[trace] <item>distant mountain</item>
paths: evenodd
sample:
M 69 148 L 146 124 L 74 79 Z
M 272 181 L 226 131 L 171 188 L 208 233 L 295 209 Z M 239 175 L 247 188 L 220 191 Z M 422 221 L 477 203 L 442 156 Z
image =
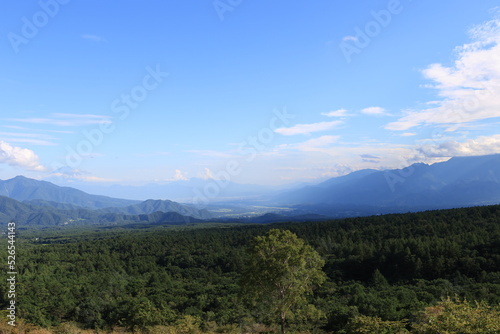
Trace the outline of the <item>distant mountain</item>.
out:
M 332 178 L 325 181 L 317 185 L 318 187 L 325 188 L 339 184 L 351 181 L 354 181 L 379 171 L 372 169 L 364 169 L 362 170 L 356 171 L 343 176 Z
M 218 191 L 217 196 L 213 197 L 210 195 L 206 196 L 209 201 L 231 200 L 235 200 L 258 196 L 271 190 L 271 187 L 257 185 L 241 184 L 229 181 L 225 182 L 212 179 L 192 178 L 188 180 L 181 180 L 155 183 L 138 186 L 120 185 L 97 185 L 86 183 L 72 183 L 71 186 L 77 188 L 86 192 L 102 194 L 107 196 L 142 200 L 146 200 L 151 198 L 160 199 L 166 199 L 188 203 L 193 203 L 197 197 L 203 196 L 205 187 L 209 184 L 213 183 L 217 184 Z M 58 179 L 53 181 L 58 184 L 64 184 L 64 180 Z
M 18 176 L 10 180 L 0 181 L 0 223 L 5 223 L 13 219 L 23 225 L 51 226 L 56 225 L 81 224 L 102 224 L 145 221 L 151 223 L 166 222 L 170 223 L 191 222 L 203 219 L 209 219 L 213 216 L 206 210 L 202 210 L 167 200 L 150 200 L 142 202 L 88 194 L 80 190 L 68 187 L 60 187 L 49 182 L 30 179 L 22 176 Z
M 459 207 L 464 206 L 484 205 L 500 203 L 500 155 L 489 155 L 487 156 L 457 157 L 444 162 L 430 165 L 420 163 L 401 169 L 381 171 L 367 170 L 360 171 L 341 177 L 328 180 L 315 186 L 305 187 L 301 189 L 282 193 L 274 198 L 279 203 L 301 205 L 310 207 L 321 206 L 325 209 L 329 207 L 336 210 L 359 210 L 365 213 L 379 213 Z M 326 213 L 323 209 L 317 213 Z
M 41 200 L 74 205 L 91 209 L 96 209 L 110 207 L 120 207 L 138 203 L 138 201 L 120 199 L 97 195 L 91 195 L 76 189 L 68 187 L 61 187 L 46 181 L 40 181 L 20 176 L 8 180 L 0 181 L 0 196 L 5 196 L 20 201 Z

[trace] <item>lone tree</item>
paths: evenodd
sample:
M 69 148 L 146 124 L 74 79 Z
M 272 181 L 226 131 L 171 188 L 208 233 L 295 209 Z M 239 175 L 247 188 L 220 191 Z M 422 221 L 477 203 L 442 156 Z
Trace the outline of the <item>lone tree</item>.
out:
M 289 318 L 297 314 L 299 310 L 307 309 L 311 310 L 311 305 L 307 305 L 306 295 L 312 292 L 313 288 L 325 281 L 326 276 L 322 270 L 324 261 L 316 251 L 293 233 L 287 230 L 272 229 L 264 236 L 258 236 L 252 242 L 250 250 L 250 261 L 243 280 L 243 285 L 247 294 L 254 304 L 264 308 L 267 314 L 278 320 L 281 326 L 281 333 L 285 334 L 286 325 Z M 319 310 L 314 316 L 319 316 Z

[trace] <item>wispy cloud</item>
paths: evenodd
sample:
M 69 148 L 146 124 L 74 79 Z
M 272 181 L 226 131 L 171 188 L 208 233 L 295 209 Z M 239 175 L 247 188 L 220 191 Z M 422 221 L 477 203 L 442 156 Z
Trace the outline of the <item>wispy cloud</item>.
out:
M 387 125 L 385 129 L 403 131 L 423 124 L 446 124 L 450 125 L 450 131 L 455 131 L 458 127 L 451 126 L 488 119 L 500 116 L 500 14 L 495 19 L 474 27 L 469 32 L 472 42 L 456 48 L 457 57 L 453 65 L 449 67 L 439 64 L 432 64 L 423 70 L 423 75 L 433 83 L 427 87 L 436 89 L 438 94 L 443 99 L 436 101 L 432 101 L 431 108 L 420 110 L 406 111 L 404 116 L 398 120 Z
M 276 147 L 277 150 L 282 152 L 285 151 L 292 151 L 313 152 L 320 151 L 324 150 L 329 147 L 333 144 L 337 142 L 340 136 L 327 135 L 313 138 L 303 142 L 292 144 L 283 144 Z
M 19 167 L 27 170 L 36 171 L 44 171 L 47 169 L 39 161 L 39 157 L 31 150 L 14 146 L 4 141 L 0 141 L 0 163 L 4 163 L 12 166 Z
M 352 41 L 356 42 L 358 41 L 358 37 L 350 35 L 346 35 L 348 36 L 345 36 L 341 39 L 344 41 Z
M 372 154 L 363 154 L 359 155 L 363 158 L 368 159 L 380 159 L 380 157 L 378 156 L 376 156 Z
M 3 128 L 5 128 L 17 130 L 28 130 L 28 128 L 19 126 L 11 125 L 2 125 Z
M 50 175 L 50 179 L 58 179 L 63 180 L 66 182 L 71 182 L 82 181 L 86 182 L 103 183 L 115 182 L 119 181 L 115 179 L 104 178 L 92 175 L 88 172 L 68 167 L 62 167 L 58 169 L 53 171 Z
M 382 116 L 387 115 L 387 113 L 385 109 L 381 107 L 373 106 L 372 107 L 368 107 L 363 109 L 360 111 L 362 114 L 374 116 Z
M 340 137 L 340 136 L 325 135 L 320 137 L 311 139 L 297 145 L 296 146 L 297 149 L 303 151 L 317 151 L 336 142 L 337 142 Z
M 34 117 L 30 118 L 8 118 L 3 120 L 14 122 L 26 123 L 33 124 L 40 124 L 57 126 L 66 127 L 74 127 L 106 123 L 112 123 L 110 116 L 87 114 L 80 114 L 58 113 L 52 113 L 49 117 L 45 118 L 38 118 Z
M 349 112 L 345 109 L 338 109 L 333 111 L 321 113 L 321 115 L 329 117 L 343 117 L 348 116 L 347 112 Z
M 24 133 L 4 132 L 0 132 L 0 138 L 8 142 L 13 143 L 27 143 L 35 145 L 46 146 L 53 146 L 57 144 L 50 140 L 58 139 L 51 136 L 42 134 L 30 133 Z
M 21 144 L 27 144 L 41 146 L 53 146 L 58 145 L 54 143 L 49 141 L 39 139 L 25 138 L 5 137 L 4 138 L 4 139 L 9 141 L 9 142 Z
M 361 157 L 363 162 L 376 163 L 378 163 L 377 164 L 381 162 L 381 157 L 371 154 L 361 154 L 360 157 Z
M 72 134 L 76 133 L 75 131 L 61 130 L 39 130 L 41 131 L 50 133 L 65 134 Z
M 329 130 L 340 125 L 345 122 L 339 121 L 331 121 L 329 122 L 323 122 L 307 124 L 298 124 L 294 126 L 290 127 L 285 127 L 276 129 L 275 132 L 283 135 L 288 136 L 302 134 L 308 134 L 322 131 Z

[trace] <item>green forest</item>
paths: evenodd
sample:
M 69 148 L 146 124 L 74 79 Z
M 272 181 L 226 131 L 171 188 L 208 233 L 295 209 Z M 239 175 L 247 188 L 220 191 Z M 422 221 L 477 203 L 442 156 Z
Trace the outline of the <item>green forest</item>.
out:
M 309 223 L 276 223 L 267 225 L 215 224 L 204 223 L 182 227 L 148 226 L 133 229 L 121 227 L 83 227 L 79 229 L 18 229 L 16 244 L 18 323 L 26 333 L 109 333 L 113 332 L 174 333 L 267 333 L 284 331 L 299 333 L 500 333 L 500 205 L 355 218 Z M 284 292 L 282 305 L 266 283 L 281 279 L 276 272 L 286 273 L 295 269 L 294 280 L 307 277 L 308 281 Z M 5 310 L 9 304 L 7 284 L 1 284 L 0 293 L 3 313 L 0 320 L 2 333 L 10 333 Z M 1 249 L 2 257 L 7 264 L 7 238 L 3 235 Z M 279 241 L 277 235 L 292 238 Z M 7 280 L 6 271 L 2 275 L 3 283 Z M 280 306 L 281 318 L 275 315 Z M 280 244 L 284 252 L 275 251 Z M 281 266 L 287 261 L 294 265 Z

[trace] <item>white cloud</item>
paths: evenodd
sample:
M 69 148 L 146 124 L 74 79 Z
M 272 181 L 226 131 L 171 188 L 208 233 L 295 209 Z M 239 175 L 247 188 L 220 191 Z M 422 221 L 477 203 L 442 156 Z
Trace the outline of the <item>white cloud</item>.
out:
M 430 87 L 437 90 L 438 95 L 443 99 L 431 103 L 432 107 L 423 110 L 407 111 L 405 116 L 394 122 L 388 124 L 385 129 L 402 131 L 424 124 L 461 124 L 488 119 L 500 116 L 500 16 L 492 20 L 472 28 L 469 32 L 472 42 L 456 48 L 456 59 L 451 67 L 447 67 L 441 64 L 432 64 L 423 71 L 423 75 L 434 83 Z M 450 132 L 457 129 L 450 127 Z
M 182 172 L 181 170 L 177 169 L 175 170 L 175 174 L 173 178 L 174 181 L 183 181 L 188 180 L 187 176 L 187 172 Z
M 346 36 L 345 36 L 341 39 L 344 41 L 352 41 L 356 42 L 358 41 L 358 37 L 350 35 Z
M 39 157 L 31 150 L 13 146 L 3 141 L 0 141 L 0 163 L 4 163 L 9 165 L 23 168 L 28 170 L 37 171 L 45 171 L 46 169 L 39 161 Z
M 298 124 L 294 126 L 287 128 L 279 128 L 274 131 L 277 133 L 287 136 L 295 135 L 300 134 L 309 134 L 315 132 L 323 131 L 331 129 L 342 124 L 342 121 L 333 121 L 329 122 L 323 122 L 307 124 Z
M 384 108 L 380 107 L 372 106 L 374 107 L 370 107 L 362 109 L 360 112 L 367 115 L 380 116 L 386 115 L 386 112 Z
M 333 111 L 321 113 L 321 115 L 329 117 L 343 117 L 348 116 L 347 114 L 347 110 L 345 109 L 338 109 Z
M 453 141 L 449 141 L 437 144 L 428 144 L 417 148 L 417 155 L 420 159 L 431 158 L 448 158 L 456 156 L 468 156 L 485 155 L 497 153 L 500 153 L 500 135 L 494 135 L 492 136 L 483 136 L 468 140 L 464 142 Z
M 201 177 L 206 180 L 210 179 L 214 179 L 214 177 L 210 169 L 208 168 L 204 168 L 204 172 Z
M 289 180 L 321 179 L 322 178 L 343 175 L 353 171 L 369 168 L 386 169 L 403 168 L 414 162 L 416 152 L 413 146 L 407 145 L 403 145 L 386 142 L 382 142 L 360 145 L 357 142 L 349 143 L 337 140 L 319 137 L 322 139 L 315 138 L 299 144 L 281 145 L 277 148 L 286 153 L 285 157 L 274 160 L 269 160 L 268 165 L 279 166 L 293 166 L 293 169 L 282 170 L 278 177 Z M 332 166 L 343 166 L 343 172 L 332 170 Z M 275 172 L 269 175 L 276 176 Z M 326 173 L 327 169 L 331 172 Z
M 321 150 L 326 146 L 328 146 L 336 142 L 340 137 L 340 136 L 325 135 L 320 137 L 311 139 L 296 145 L 295 146 L 298 150 L 303 151 L 317 151 Z
M 415 136 L 418 134 L 416 133 L 410 132 L 406 132 L 399 135 L 405 137 Z
M 49 180 L 54 180 L 68 182 L 74 182 L 79 181 L 100 183 L 105 182 L 116 182 L 119 180 L 113 179 L 105 178 L 94 176 L 87 172 L 77 169 L 72 168 L 65 166 L 66 167 L 61 167 L 53 171 L 48 179 Z

